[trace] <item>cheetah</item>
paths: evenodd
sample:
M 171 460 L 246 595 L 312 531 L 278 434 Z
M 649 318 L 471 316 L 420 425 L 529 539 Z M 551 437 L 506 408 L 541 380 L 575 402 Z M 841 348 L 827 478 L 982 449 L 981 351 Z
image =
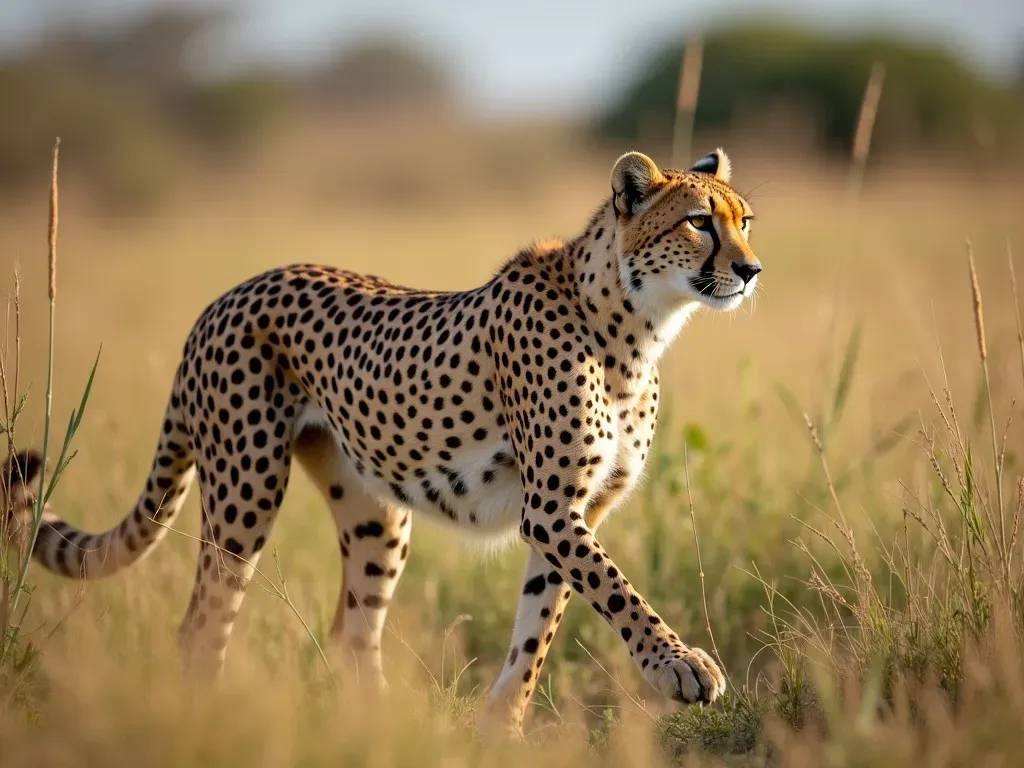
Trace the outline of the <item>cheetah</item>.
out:
M 185 664 L 217 679 L 237 613 L 284 498 L 294 457 L 321 492 L 336 525 L 344 572 L 329 639 L 373 688 L 385 688 L 380 648 L 385 619 L 409 552 L 412 510 L 483 537 L 519 534 L 529 548 L 509 650 L 482 710 L 517 734 L 571 593 L 582 595 L 622 639 L 642 676 L 660 693 L 680 703 L 712 702 L 725 691 L 725 676 L 709 653 L 684 643 L 625 576 L 596 534 L 599 525 L 638 482 L 650 450 L 659 406 L 658 359 L 697 309 L 733 310 L 754 293 L 761 267 L 749 244 L 752 208 L 730 185 L 730 159 L 718 148 L 684 171 L 663 169 L 639 151 L 623 154 L 611 169 L 611 191 L 575 239 L 540 242 L 511 256 L 481 287 L 455 292 L 423 291 L 327 266 L 300 264 L 269 270 L 231 289 L 204 309 L 188 336 L 175 374 L 149 477 L 134 507 L 119 525 L 100 535 L 82 532 L 47 510 L 32 553 L 41 566 L 70 578 L 95 579 L 114 574 L 152 552 L 179 511 L 194 476 L 198 474 L 203 514 L 194 589 L 178 633 Z M 31 450 L 8 457 L 9 505 L 24 517 L 41 457 Z

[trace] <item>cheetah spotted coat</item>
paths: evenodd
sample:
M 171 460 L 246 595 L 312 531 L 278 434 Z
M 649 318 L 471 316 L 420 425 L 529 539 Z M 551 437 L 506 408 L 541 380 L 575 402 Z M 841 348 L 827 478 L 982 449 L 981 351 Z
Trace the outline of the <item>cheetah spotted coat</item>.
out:
M 639 479 L 650 448 L 659 405 L 658 359 L 689 316 L 700 306 L 732 310 L 753 292 L 760 266 L 748 244 L 750 207 L 729 185 L 729 159 L 718 149 L 687 171 L 664 171 L 639 152 L 622 156 L 611 172 L 612 193 L 574 240 L 544 242 L 514 255 L 484 286 L 461 292 L 429 292 L 325 266 L 298 265 L 266 271 L 229 291 L 205 309 L 189 335 L 175 376 L 150 475 L 135 506 L 121 523 L 104 534 L 85 534 L 46 510 L 32 553 L 44 567 L 67 576 L 92 579 L 112 574 L 150 553 L 174 518 L 195 475 L 199 478 L 203 516 L 195 585 L 180 632 L 188 663 L 219 672 L 235 617 L 285 495 L 294 457 L 321 491 L 337 525 L 344 580 L 330 637 L 374 684 L 383 685 L 380 648 L 385 616 L 408 555 L 412 510 L 487 537 L 517 530 L 530 548 L 511 643 L 502 673 L 490 692 L 487 712 L 517 731 L 570 594 L 585 598 L 622 639 L 642 675 L 661 693 L 680 702 L 711 702 L 724 691 L 725 679 L 708 653 L 685 644 L 633 586 L 595 534 L 601 521 Z M 39 455 L 24 452 L 8 460 L 7 504 L 24 520 L 32 495 L 27 483 L 39 469 Z

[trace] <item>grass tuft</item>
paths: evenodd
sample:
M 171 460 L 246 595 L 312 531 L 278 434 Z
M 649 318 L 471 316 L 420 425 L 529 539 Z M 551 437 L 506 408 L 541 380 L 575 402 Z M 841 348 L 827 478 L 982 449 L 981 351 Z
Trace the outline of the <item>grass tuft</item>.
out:
M 2 479 L 4 509 L 0 511 L 0 623 L 0 715 L 11 706 L 23 706 L 30 702 L 25 690 L 32 685 L 38 648 L 26 630 L 27 605 L 32 592 L 28 577 L 34 545 L 43 520 L 43 513 L 63 474 L 76 454 L 71 449 L 72 441 L 81 425 L 99 361 L 97 356 L 82 394 L 78 408 L 72 411 L 59 456 L 48 483 L 46 472 L 52 414 L 52 401 L 54 386 L 54 344 L 56 305 L 57 252 L 59 224 L 59 187 L 58 174 L 60 137 L 55 140 L 51 164 L 47 249 L 47 291 L 49 312 L 45 406 L 42 446 L 39 463 L 39 488 L 31 498 L 27 520 L 12 497 L 11 490 L 15 484 L 27 484 L 30 478 L 14 476 L 21 470 L 20 462 L 10 461 L 6 465 L 12 472 Z M 27 395 L 18 390 L 21 342 L 19 281 L 16 275 L 14 292 L 15 350 L 13 365 L 5 350 L 1 364 L 5 413 L 4 430 L 7 436 L 10 457 L 16 453 L 16 421 L 26 403 Z M 11 368 L 15 371 L 11 391 L 7 372 Z M 11 330 L 9 326 L 4 338 L 9 338 Z

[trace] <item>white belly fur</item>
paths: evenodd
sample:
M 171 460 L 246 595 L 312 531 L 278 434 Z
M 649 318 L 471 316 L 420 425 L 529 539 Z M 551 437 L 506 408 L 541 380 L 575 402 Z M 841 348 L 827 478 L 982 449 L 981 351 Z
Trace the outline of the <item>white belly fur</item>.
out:
M 368 473 L 358 474 L 350 461 L 344 457 L 344 481 L 361 485 L 367 494 L 391 506 L 405 507 L 457 530 L 463 535 L 487 545 L 500 545 L 516 538 L 521 517 L 523 492 L 517 467 L 493 465 L 493 456 L 504 448 L 500 440 L 491 444 L 477 445 L 472 452 L 460 452 L 448 465 L 464 479 L 467 491 L 461 497 L 447 492 L 443 498 L 447 506 L 454 514 L 454 519 L 429 502 L 419 482 L 410 482 L 402 486 L 408 498 L 403 500 L 397 498 L 387 482 Z M 333 431 L 323 411 L 309 403 L 299 415 L 294 425 L 295 435 L 308 428 L 318 428 L 329 432 Z M 438 472 L 429 472 L 423 480 L 429 481 L 434 488 L 446 489 L 449 481 Z M 488 484 L 481 481 L 484 472 L 489 470 L 494 477 Z

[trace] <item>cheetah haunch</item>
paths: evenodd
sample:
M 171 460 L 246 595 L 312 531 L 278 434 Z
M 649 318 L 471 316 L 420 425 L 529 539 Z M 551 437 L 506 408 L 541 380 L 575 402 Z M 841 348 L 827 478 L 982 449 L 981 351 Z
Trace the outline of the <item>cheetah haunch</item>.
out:
M 102 535 L 82 532 L 47 511 L 33 554 L 44 567 L 72 578 L 106 577 L 143 558 L 160 541 L 198 473 L 204 516 L 195 586 L 179 633 L 189 662 L 217 673 L 248 582 L 282 504 L 294 456 L 321 490 L 336 523 L 345 568 L 331 638 L 375 683 L 383 685 L 380 648 L 386 613 L 407 558 L 412 510 L 490 537 L 517 530 L 531 548 L 504 670 L 489 693 L 488 711 L 517 731 L 571 592 L 578 592 L 621 636 L 641 674 L 662 694 L 683 703 L 712 702 L 725 690 L 725 677 L 709 654 L 683 643 L 627 579 L 595 534 L 600 523 L 638 481 L 648 456 L 659 406 L 657 361 L 688 318 L 701 306 L 731 311 L 753 293 L 761 267 L 748 244 L 752 209 L 729 185 L 729 160 L 717 149 L 687 171 L 660 170 L 650 158 L 635 152 L 620 157 L 611 172 L 611 192 L 576 239 L 534 245 L 513 257 L 484 286 L 461 292 L 428 292 L 325 266 L 296 265 L 265 272 L 229 291 L 203 311 L 185 343 L 149 477 L 135 506 L 121 523 Z M 15 479 L 38 473 L 38 454 L 13 456 Z M 8 498 L 24 517 L 31 491 L 15 482 Z

